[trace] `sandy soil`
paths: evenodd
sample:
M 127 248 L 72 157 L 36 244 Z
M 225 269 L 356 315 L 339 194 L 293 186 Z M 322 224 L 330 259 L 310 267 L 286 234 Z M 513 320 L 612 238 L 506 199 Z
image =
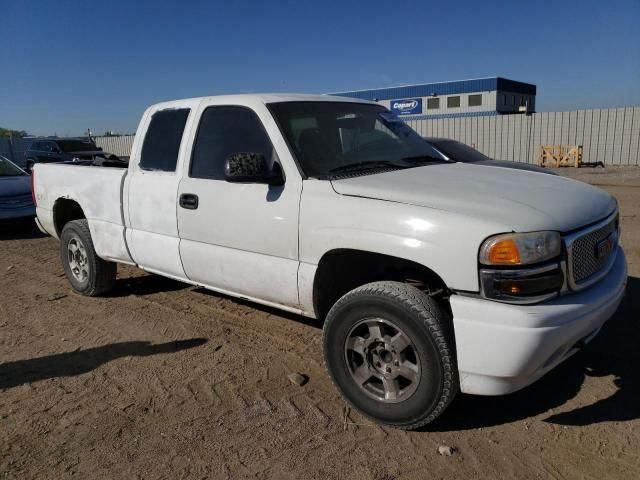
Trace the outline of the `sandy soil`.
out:
M 323 369 L 320 348 L 321 324 L 242 302 L 121 266 L 115 291 L 105 298 L 85 298 L 72 293 L 63 273 L 55 240 L 41 236 L 28 224 L 1 224 L 0 236 L 0 478 L 237 478 L 316 479 L 561 478 L 640 478 L 640 198 L 640 169 L 602 170 L 565 170 L 561 173 L 600 185 L 618 198 L 622 213 L 623 243 L 628 256 L 630 276 L 628 294 L 619 311 L 589 347 L 525 390 L 506 397 L 488 398 L 460 395 L 443 417 L 423 431 L 407 432 L 375 426 L 344 406 Z M 310 377 L 303 387 L 290 383 L 286 374 L 299 371 Z M 456 448 L 453 456 L 442 456 L 436 451 L 441 444 Z

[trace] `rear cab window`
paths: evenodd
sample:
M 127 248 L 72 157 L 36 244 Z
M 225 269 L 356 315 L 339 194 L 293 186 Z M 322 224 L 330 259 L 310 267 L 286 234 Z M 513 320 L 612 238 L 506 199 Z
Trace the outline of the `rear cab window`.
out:
M 64 152 L 70 152 L 93 151 L 99 151 L 98 147 L 92 141 L 86 140 L 59 140 L 56 145 Z
M 144 170 L 167 172 L 175 172 L 177 163 L 178 155 L 186 122 L 190 111 L 188 108 L 179 108 L 177 109 L 171 109 L 161 110 L 154 113 L 148 126 L 143 143 L 141 156 L 139 164 L 140 168 Z

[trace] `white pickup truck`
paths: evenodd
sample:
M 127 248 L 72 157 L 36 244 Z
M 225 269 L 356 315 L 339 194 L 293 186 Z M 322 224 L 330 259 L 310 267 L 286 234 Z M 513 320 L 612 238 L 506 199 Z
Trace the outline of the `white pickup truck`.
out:
M 619 243 L 619 215 L 616 201 L 609 194 L 586 184 L 556 176 L 498 167 L 451 162 L 385 108 L 372 102 L 328 96 L 266 94 L 196 98 L 156 104 L 144 113 L 135 138 L 128 169 L 93 166 L 44 164 L 35 166 L 34 190 L 39 228 L 60 239 L 61 260 L 72 287 L 83 295 L 99 295 L 113 287 L 117 263 L 130 264 L 161 275 L 324 321 L 323 354 L 331 378 L 350 405 L 380 423 L 414 429 L 439 417 L 459 391 L 487 396 L 510 393 L 529 385 L 590 341 L 619 305 L 626 286 L 626 261 Z

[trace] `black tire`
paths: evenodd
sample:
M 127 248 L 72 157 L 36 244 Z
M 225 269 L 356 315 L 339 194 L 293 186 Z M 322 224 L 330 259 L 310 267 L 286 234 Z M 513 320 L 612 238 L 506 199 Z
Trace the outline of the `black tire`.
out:
M 450 404 L 459 388 L 450 315 L 437 301 L 411 285 L 389 281 L 371 283 L 354 289 L 338 300 L 327 315 L 323 332 L 323 350 L 325 363 L 334 384 L 348 403 L 357 410 L 374 421 L 404 429 L 419 428 L 435 420 Z M 399 367 L 406 364 L 411 366 L 410 372 L 414 379 L 409 381 L 412 376 L 389 378 L 400 373 Z M 410 345 L 397 352 L 391 338 L 409 340 Z M 355 379 L 364 377 L 355 373 L 364 365 L 364 375 L 372 375 L 364 383 Z M 375 324 L 379 327 L 380 341 L 374 341 Z M 349 349 L 355 343 L 361 344 L 359 348 Z M 385 398 L 375 398 L 379 391 Z M 380 358 L 384 358 L 381 371 Z
M 60 254 L 65 273 L 71 285 L 76 292 L 86 296 L 97 296 L 110 290 L 114 287 L 117 269 L 116 263 L 105 261 L 96 254 L 92 240 L 87 219 L 70 221 L 64 226 L 60 238 Z M 73 248 L 82 253 L 76 254 L 70 253 Z
M 26 163 L 25 169 L 27 172 L 31 172 L 32 171 L 35 164 L 35 161 L 31 159 L 28 159 Z

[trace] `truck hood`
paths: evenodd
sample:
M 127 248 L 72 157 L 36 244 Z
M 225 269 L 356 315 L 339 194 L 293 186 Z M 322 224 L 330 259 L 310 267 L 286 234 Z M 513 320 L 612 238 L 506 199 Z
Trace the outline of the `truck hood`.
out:
M 615 199 L 604 191 L 581 182 L 557 176 L 527 171 L 482 165 L 453 163 L 449 164 L 437 164 L 351 178 L 332 180 L 333 188 L 338 194 L 389 201 L 449 211 L 476 218 L 499 223 L 515 231 L 556 230 L 562 232 L 570 231 L 594 222 L 610 214 L 616 207 Z

